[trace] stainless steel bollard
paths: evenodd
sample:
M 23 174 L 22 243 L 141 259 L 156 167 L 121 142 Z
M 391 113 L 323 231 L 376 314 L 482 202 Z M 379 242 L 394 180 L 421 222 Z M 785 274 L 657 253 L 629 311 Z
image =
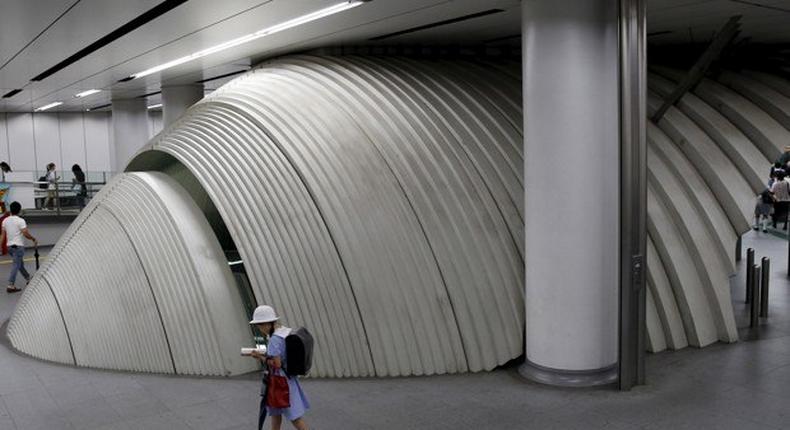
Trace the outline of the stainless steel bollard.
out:
M 755 252 L 753 248 L 748 248 L 747 251 L 746 279 L 746 294 L 745 303 L 750 303 L 751 295 L 752 281 L 751 283 L 752 271 L 751 269 L 754 264 Z
M 760 294 L 760 312 L 759 316 L 764 318 L 768 318 L 768 297 L 769 293 L 770 273 L 770 259 L 767 257 L 763 257 L 761 261 L 761 271 Z
M 759 292 L 760 288 L 760 267 L 753 264 L 752 269 L 751 283 L 752 282 L 751 294 L 750 319 L 750 327 L 755 327 L 759 326 L 759 304 L 760 296 Z

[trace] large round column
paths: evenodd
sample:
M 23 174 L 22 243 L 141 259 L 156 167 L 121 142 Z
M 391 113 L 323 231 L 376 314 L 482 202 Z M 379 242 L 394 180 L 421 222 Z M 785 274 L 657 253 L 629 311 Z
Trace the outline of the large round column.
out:
M 120 99 L 112 100 L 112 143 L 110 147 L 110 153 L 111 165 L 114 172 L 121 172 L 134 154 L 147 143 L 149 136 L 149 124 L 146 100 L 139 98 L 132 99 Z
M 166 127 L 174 122 L 191 106 L 204 97 L 204 88 L 202 84 L 190 84 L 188 85 L 167 85 L 161 87 L 162 92 L 163 126 Z
M 617 0 L 579 0 L 558 2 L 553 0 L 523 0 L 523 55 L 525 131 L 526 362 L 520 370 L 523 376 L 545 383 L 560 385 L 592 385 L 615 382 L 617 374 L 618 342 L 619 200 L 619 122 Z

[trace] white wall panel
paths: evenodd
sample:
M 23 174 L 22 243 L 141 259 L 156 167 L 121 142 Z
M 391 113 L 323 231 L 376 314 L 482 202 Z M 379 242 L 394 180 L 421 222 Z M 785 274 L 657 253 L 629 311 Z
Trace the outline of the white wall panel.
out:
M 39 170 L 42 174 L 47 162 L 55 162 L 60 175 L 66 179 L 71 177 L 69 173 L 72 165 L 77 163 L 86 171 L 110 171 L 109 152 L 110 114 L 104 112 L 88 113 L 44 113 L 35 114 L 23 113 L 0 113 L 0 159 L 9 161 L 15 171 Z
M 12 164 L 11 165 L 14 170 L 36 170 L 36 152 L 34 142 L 34 136 L 32 114 L 26 113 L 17 114 L 15 113 L 8 113 L 6 117 L 7 121 L 9 145 L 9 158 Z
M 61 174 L 65 178 L 72 178 L 70 171 L 73 164 L 78 164 L 85 170 L 86 152 L 85 137 L 83 120 L 84 114 L 62 113 L 58 115 L 60 122 L 60 136 L 62 159 L 61 157 L 62 165 L 60 171 L 68 174 Z
M 110 136 L 111 132 L 110 127 L 110 114 L 100 112 L 94 113 L 84 114 L 85 141 L 86 149 L 86 162 L 82 170 L 89 171 L 111 171 L 110 150 Z
M 50 162 L 55 163 L 59 176 L 63 177 L 63 173 L 64 169 L 61 156 L 60 124 L 57 114 L 33 114 L 32 119 L 34 131 L 35 145 L 35 155 L 36 169 L 41 172 L 45 172 L 46 166 Z
M 9 160 L 8 133 L 5 113 L 0 113 L 0 161 L 4 161 L 8 162 Z

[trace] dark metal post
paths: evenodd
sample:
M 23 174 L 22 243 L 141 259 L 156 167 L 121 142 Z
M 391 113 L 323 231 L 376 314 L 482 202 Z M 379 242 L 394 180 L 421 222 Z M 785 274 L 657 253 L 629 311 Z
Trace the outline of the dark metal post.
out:
M 767 257 L 763 257 L 761 261 L 762 261 L 761 271 L 760 294 L 760 317 L 767 318 L 768 316 L 768 301 L 770 277 L 770 259 Z
M 633 386 L 645 383 L 646 303 L 646 281 L 645 270 L 647 231 L 647 155 L 646 123 L 647 119 L 646 50 L 646 0 L 620 0 L 618 16 L 619 69 L 620 107 L 619 111 L 620 149 L 620 220 L 619 335 L 618 380 L 620 390 L 629 390 Z
M 742 238 L 739 234 L 736 244 L 736 254 L 735 259 L 736 257 L 736 262 L 738 262 L 742 260 Z
M 759 306 L 760 296 L 759 292 L 760 288 L 760 269 L 758 265 L 753 265 L 751 270 L 752 272 L 751 281 L 752 285 L 751 292 L 750 321 L 750 327 L 755 327 L 759 326 Z
M 748 248 L 747 251 L 746 279 L 746 294 L 745 303 L 750 303 L 751 295 L 752 284 L 751 279 L 752 275 L 752 271 L 751 269 L 754 264 L 754 248 Z

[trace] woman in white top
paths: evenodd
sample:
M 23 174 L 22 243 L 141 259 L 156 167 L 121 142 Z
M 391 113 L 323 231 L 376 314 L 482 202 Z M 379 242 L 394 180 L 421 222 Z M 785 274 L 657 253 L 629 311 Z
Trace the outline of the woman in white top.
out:
M 61 179 L 57 176 L 55 163 L 49 163 L 47 166 L 46 180 L 48 184 L 47 185 L 48 193 L 47 191 L 47 196 L 44 202 L 43 207 L 45 210 L 49 210 L 52 202 L 56 197 L 57 180 Z
M 788 211 L 788 207 L 790 204 L 790 183 L 786 179 L 786 173 L 782 170 L 777 170 L 777 175 L 776 180 L 771 187 L 771 192 L 774 198 L 774 213 L 772 223 L 773 227 L 776 228 L 778 220 L 782 219 L 783 225 L 783 229 L 787 231 Z

